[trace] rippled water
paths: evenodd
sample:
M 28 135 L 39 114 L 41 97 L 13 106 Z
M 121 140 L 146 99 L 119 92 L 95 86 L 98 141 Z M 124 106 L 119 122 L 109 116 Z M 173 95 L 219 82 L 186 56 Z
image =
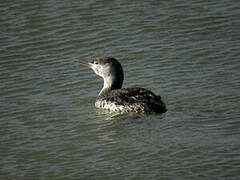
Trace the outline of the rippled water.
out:
M 0 173 L 0 179 L 238 179 L 240 175 L 240 113 L 239 109 L 240 93 L 240 60 L 240 2 L 224 0 L 171 1 L 92 1 L 29 1 L 4 1 L 0 3 Z M 90 70 L 77 64 L 77 60 L 88 60 L 102 56 L 113 56 L 122 63 L 125 73 L 124 87 L 139 86 L 147 88 L 162 96 L 167 105 L 168 112 L 161 115 L 119 115 L 96 109 L 93 104 L 103 82 Z

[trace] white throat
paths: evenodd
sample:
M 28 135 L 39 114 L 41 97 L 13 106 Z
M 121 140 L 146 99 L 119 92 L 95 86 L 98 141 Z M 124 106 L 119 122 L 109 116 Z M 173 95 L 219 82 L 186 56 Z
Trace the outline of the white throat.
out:
M 108 64 L 103 65 L 95 64 L 91 64 L 91 67 L 96 74 L 104 79 L 104 84 L 102 89 L 99 94 L 99 97 L 102 93 L 107 92 L 115 89 L 119 89 L 122 87 L 123 79 L 123 72 L 120 64 L 106 63 Z M 117 66 L 118 65 L 120 66 Z
M 108 89 L 112 89 L 112 86 L 115 78 L 113 77 L 115 76 L 110 75 L 112 76 L 103 77 L 104 81 L 104 85 L 102 89 L 99 94 L 100 95 L 103 91 Z

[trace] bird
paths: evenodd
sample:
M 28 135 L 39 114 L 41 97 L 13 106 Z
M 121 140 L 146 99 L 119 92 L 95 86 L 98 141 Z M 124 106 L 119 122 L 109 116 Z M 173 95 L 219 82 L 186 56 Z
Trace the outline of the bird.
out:
M 127 88 L 122 88 L 124 77 L 123 69 L 119 61 L 113 57 L 98 57 L 100 58 L 95 58 L 89 62 L 77 61 L 82 65 L 86 66 L 92 69 L 95 73 L 97 75 L 103 78 L 104 82 L 103 87 L 97 97 L 95 104 L 97 108 L 126 113 L 163 113 L 167 111 L 166 106 L 162 99 L 160 95 L 156 95 L 151 91 L 144 88 L 137 87 Z

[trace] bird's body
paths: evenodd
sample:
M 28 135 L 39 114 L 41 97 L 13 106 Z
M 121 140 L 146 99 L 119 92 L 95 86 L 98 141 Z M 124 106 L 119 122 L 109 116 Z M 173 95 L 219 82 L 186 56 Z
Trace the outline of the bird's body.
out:
M 99 96 L 98 97 L 96 101 L 95 106 L 99 108 L 108 109 L 112 111 L 130 112 L 143 113 L 152 113 L 150 112 L 162 113 L 166 111 L 165 104 L 161 101 L 161 97 L 156 95 L 150 91 L 146 89 L 142 88 L 125 88 L 121 89 L 117 89 L 106 92 L 106 93 Z
M 97 98 L 95 105 L 98 108 L 107 109 L 113 111 L 129 112 L 142 113 L 162 113 L 166 112 L 166 108 L 165 104 L 161 99 L 161 97 L 156 95 L 151 91 L 144 88 L 121 88 L 124 79 L 122 67 L 120 63 L 114 58 L 110 57 L 105 57 L 101 58 L 95 59 L 93 61 L 87 64 L 83 63 L 82 64 L 86 65 L 92 68 L 97 75 L 101 76 L 104 80 L 104 86 Z

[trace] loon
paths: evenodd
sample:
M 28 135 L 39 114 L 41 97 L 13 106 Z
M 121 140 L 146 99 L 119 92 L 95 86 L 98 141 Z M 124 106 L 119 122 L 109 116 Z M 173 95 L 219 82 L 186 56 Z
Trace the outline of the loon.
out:
M 95 58 L 90 62 L 84 62 L 80 61 L 79 63 L 86 66 L 90 67 L 96 74 L 104 79 L 104 85 L 102 89 L 98 95 L 95 105 L 98 108 L 106 109 L 112 111 L 128 112 L 141 113 L 163 113 L 167 111 L 165 103 L 161 99 L 161 97 L 156 95 L 152 92 L 144 88 L 140 88 L 136 87 L 132 88 L 122 88 L 124 77 L 123 70 L 121 65 L 118 60 L 112 57 L 103 57 L 99 58 Z

